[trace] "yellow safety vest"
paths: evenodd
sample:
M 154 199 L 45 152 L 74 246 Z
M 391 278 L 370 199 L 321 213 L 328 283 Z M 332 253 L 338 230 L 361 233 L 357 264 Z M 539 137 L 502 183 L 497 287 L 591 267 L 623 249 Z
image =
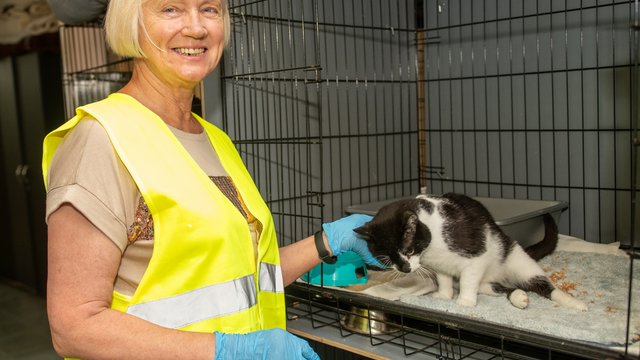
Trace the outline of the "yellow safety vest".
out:
M 202 332 L 245 333 L 262 329 L 286 326 L 283 283 L 278 249 L 272 216 L 230 139 L 224 132 L 194 114 L 205 130 L 224 168 L 235 184 L 250 213 L 260 221 L 262 228 L 258 243 L 258 257 L 256 261 L 250 233 L 246 219 L 201 169 L 176 138 L 161 118 L 128 95 L 116 93 L 101 101 L 78 108 L 76 116 L 48 135 L 44 140 L 43 171 L 46 187 L 48 170 L 53 154 L 65 135 L 87 114 L 97 119 L 105 129 L 116 152 L 130 173 L 148 206 L 154 220 L 154 242 L 153 255 L 136 291 L 131 297 L 114 291 L 112 308 L 137 316 L 164 327 Z

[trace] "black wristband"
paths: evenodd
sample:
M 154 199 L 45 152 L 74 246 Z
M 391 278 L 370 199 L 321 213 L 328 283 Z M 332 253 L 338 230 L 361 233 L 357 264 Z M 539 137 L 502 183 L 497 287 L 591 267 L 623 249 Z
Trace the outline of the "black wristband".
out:
M 334 264 L 337 260 L 337 256 L 330 256 L 329 253 L 324 244 L 323 235 L 322 237 L 323 232 L 321 229 L 314 234 L 315 245 L 318 253 L 319 258 L 324 262 L 328 264 Z

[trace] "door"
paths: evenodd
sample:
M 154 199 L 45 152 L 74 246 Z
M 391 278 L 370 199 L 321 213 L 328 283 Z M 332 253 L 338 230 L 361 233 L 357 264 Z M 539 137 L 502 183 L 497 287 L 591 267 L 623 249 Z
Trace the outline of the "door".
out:
M 19 282 L 44 295 L 46 283 L 46 225 L 44 221 L 45 203 L 45 193 L 41 171 L 42 141 L 45 134 L 64 119 L 61 79 L 61 64 L 59 54 L 34 52 L 16 56 L 0 58 L 0 135 L 2 178 L 0 182 L 3 192 L 0 205 L 2 209 L 0 224 L 4 230 L 0 240 L 0 275 Z

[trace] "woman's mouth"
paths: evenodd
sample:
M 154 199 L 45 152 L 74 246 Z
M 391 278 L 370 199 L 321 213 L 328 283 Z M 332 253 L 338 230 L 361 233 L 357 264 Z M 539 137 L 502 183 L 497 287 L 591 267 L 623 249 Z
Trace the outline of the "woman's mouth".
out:
M 174 48 L 173 50 L 179 54 L 181 55 L 192 56 L 198 56 L 203 54 L 206 50 L 206 48 Z

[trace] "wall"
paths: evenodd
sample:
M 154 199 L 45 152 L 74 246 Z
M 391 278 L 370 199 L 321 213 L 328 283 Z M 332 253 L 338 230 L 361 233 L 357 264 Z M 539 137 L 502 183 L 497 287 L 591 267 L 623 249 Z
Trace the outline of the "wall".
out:
M 630 1 L 513 1 L 499 0 L 467 1 L 463 0 L 439 1 L 428 0 L 425 7 L 426 37 L 439 40 L 427 45 L 425 62 L 427 102 L 428 165 L 431 169 L 430 190 L 437 193 L 455 191 L 482 196 L 569 201 L 569 209 L 561 218 L 560 231 L 589 241 L 607 243 L 618 241 L 627 244 L 631 243 L 631 189 L 632 129 L 638 118 L 631 113 L 638 105 L 637 99 L 632 99 L 633 77 L 632 64 L 637 63 L 632 57 L 632 33 L 630 26 L 637 13 Z

